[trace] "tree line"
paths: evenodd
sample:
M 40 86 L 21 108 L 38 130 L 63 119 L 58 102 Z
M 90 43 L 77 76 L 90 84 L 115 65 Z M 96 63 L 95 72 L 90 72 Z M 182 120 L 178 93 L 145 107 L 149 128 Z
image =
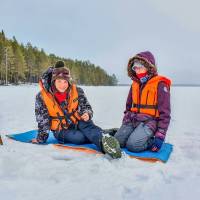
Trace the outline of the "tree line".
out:
M 77 84 L 88 85 L 116 85 L 118 81 L 115 75 L 108 75 L 105 70 L 98 66 L 96 66 L 88 61 L 82 61 L 62 58 L 53 54 L 48 54 L 42 49 L 40 49 L 32 45 L 30 42 L 25 45 L 17 41 L 15 37 L 11 39 L 7 39 L 3 30 L 0 33 L 0 85 L 9 84 L 32 83 L 37 83 L 41 75 L 49 66 L 53 66 L 58 60 L 63 60 L 68 68 L 70 69 L 73 79 Z

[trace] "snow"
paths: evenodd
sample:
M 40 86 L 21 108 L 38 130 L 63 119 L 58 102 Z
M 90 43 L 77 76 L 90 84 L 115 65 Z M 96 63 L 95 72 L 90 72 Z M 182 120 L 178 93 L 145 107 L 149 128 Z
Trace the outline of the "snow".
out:
M 38 86 L 34 85 L 25 85 L 23 86 L 8 86 L 0 87 L 0 103 L 1 107 L 0 116 L 0 131 L 5 145 L 0 146 L 0 199 L 5 200 L 36 200 L 53 200 L 57 199 L 86 200 L 102 200 L 107 199 L 124 200 L 135 199 L 139 200 L 146 199 L 150 200 L 189 199 L 198 199 L 200 195 L 199 184 L 200 186 L 200 121 L 199 117 L 200 105 L 200 87 L 172 87 L 171 93 L 172 111 L 172 119 L 167 136 L 166 141 L 174 144 L 174 151 L 166 164 L 160 163 L 149 163 L 125 157 L 119 160 L 109 160 L 103 157 L 63 150 L 54 149 L 51 145 L 45 146 L 34 145 L 16 142 L 6 138 L 4 134 L 9 134 L 27 131 L 37 127 L 34 115 L 34 104 L 35 96 L 38 91 Z M 82 87 L 93 107 L 95 123 L 103 128 L 119 127 L 121 123 L 126 97 L 130 87 Z

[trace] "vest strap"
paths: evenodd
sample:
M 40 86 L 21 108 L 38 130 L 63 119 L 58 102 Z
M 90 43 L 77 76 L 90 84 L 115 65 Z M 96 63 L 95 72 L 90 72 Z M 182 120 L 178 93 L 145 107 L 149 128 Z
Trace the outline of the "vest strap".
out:
M 149 109 L 156 109 L 159 107 L 156 105 L 151 105 L 137 104 L 132 104 L 132 108 L 137 107 L 135 108 Z

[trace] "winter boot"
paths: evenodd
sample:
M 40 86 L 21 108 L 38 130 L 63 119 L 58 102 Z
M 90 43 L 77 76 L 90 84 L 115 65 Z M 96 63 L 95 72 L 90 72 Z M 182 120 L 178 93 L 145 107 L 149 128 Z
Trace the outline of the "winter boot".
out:
M 121 150 L 120 145 L 117 139 L 112 136 L 111 136 L 108 134 L 103 134 L 102 141 L 102 147 L 104 152 L 109 155 L 113 158 L 115 159 L 120 158 L 121 158 L 122 154 Z
M 109 129 L 104 129 L 104 132 L 110 134 L 108 135 L 114 136 L 119 129 L 120 128 L 113 128 Z

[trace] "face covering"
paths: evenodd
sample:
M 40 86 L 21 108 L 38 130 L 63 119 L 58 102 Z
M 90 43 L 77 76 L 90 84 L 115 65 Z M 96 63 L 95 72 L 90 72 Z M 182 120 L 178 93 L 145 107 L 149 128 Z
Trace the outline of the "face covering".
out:
M 144 65 L 138 61 L 137 61 L 133 63 L 132 70 L 134 70 L 135 72 L 135 70 L 140 68 L 144 68 Z

